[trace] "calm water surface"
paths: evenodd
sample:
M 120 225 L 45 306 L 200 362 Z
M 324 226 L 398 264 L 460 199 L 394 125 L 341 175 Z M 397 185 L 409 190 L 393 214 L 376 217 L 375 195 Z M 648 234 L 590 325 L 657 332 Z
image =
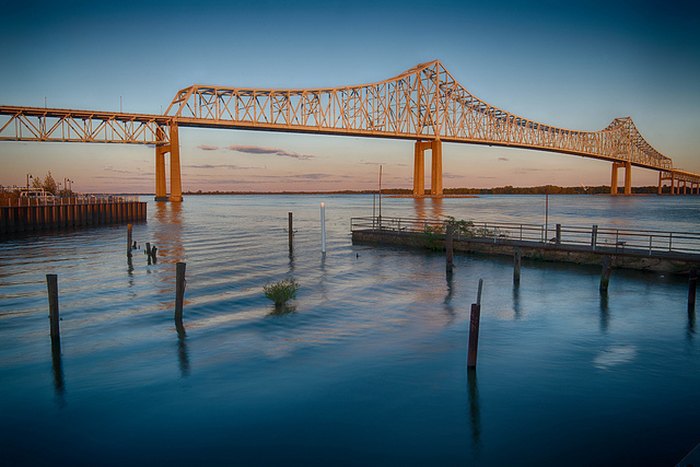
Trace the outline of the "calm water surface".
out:
M 456 256 L 453 280 L 446 281 L 442 254 L 351 245 L 349 217 L 371 215 L 372 196 L 190 196 L 181 205 L 149 202 L 149 222 L 134 226 L 134 240 L 157 244 L 161 260 L 152 266 L 138 250 L 130 266 L 125 256 L 126 228 L 122 226 L 0 240 L 0 456 L 6 465 L 673 465 L 700 441 L 700 337 L 686 307 L 686 279 L 647 273 L 614 271 L 607 300 L 598 295 L 599 268 L 524 261 L 520 288 L 513 288 L 511 260 L 478 256 Z M 688 197 L 551 196 L 549 223 L 689 231 L 700 231 L 700 199 Z M 383 199 L 384 216 L 427 217 L 446 215 L 482 221 L 544 222 L 544 198 L 536 196 L 485 196 L 480 198 L 435 200 Z M 479 277 L 484 279 L 478 372 L 468 374 L 465 367 L 469 305 L 474 301 Z M 62 344 L 61 358 L 53 361 L 47 323 L 46 273 L 59 274 Z M 263 284 L 292 276 L 302 285 L 289 313 L 277 314 L 262 292 Z M 187 261 L 186 335 L 177 335 L 173 320 L 175 263 Z M 328 254 L 320 256 L 319 201 L 327 204 Z M 295 212 L 295 254 L 287 253 L 287 211 Z

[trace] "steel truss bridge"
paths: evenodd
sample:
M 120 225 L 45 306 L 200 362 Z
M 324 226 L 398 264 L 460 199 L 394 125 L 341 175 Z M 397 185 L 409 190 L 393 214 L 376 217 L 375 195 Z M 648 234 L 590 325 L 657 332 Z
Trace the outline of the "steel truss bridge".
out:
M 672 193 L 700 192 L 700 175 L 674 168 L 672 160 L 654 149 L 641 135 L 630 117 L 617 118 L 600 131 L 584 131 L 559 128 L 524 118 L 491 105 L 471 94 L 437 60 L 419 65 L 397 76 L 376 83 L 332 88 L 304 89 L 267 89 L 193 85 L 179 91 L 163 115 L 139 114 L 51 108 L 0 106 L 0 141 L 74 142 L 115 143 L 155 145 L 156 200 L 182 201 L 178 127 L 224 128 L 402 139 L 415 140 L 413 196 L 425 196 L 425 150 L 431 150 L 431 196 L 442 196 L 442 142 L 482 144 L 548 151 L 606 160 L 612 163 L 611 194 L 618 194 L 618 168 L 625 168 L 624 194 L 631 195 L 631 167 L 635 166 L 659 171 L 658 193 L 666 179 L 670 181 Z M 166 189 L 165 154 L 170 155 L 170 195 Z

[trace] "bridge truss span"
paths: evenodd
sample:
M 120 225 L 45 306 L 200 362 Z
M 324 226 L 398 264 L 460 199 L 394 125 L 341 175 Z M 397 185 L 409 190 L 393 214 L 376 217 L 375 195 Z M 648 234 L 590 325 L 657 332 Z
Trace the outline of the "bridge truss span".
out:
M 351 135 L 484 144 L 560 152 L 618 162 L 654 169 L 672 169 L 672 161 L 657 151 L 643 139 L 630 117 L 618 118 L 601 131 L 583 131 L 560 128 L 527 119 L 495 107 L 476 97 L 467 90 L 437 60 L 417 66 L 393 78 L 370 84 L 332 88 L 304 89 L 267 89 L 193 85 L 178 92 L 165 113 L 188 126 L 213 126 Z
M 66 142 L 117 143 L 143 144 L 150 145 L 168 143 L 168 128 L 172 119 L 159 115 L 119 113 L 95 111 L 25 107 L 0 106 L 0 141 Z
M 652 147 L 641 135 L 630 117 L 617 118 L 600 131 L 585 131 L 560 128 L 524 118 L 489 104 L 473 95 L 453 77 L 438 60 L 421 64 L 389 79 L 362 85 L 308 89 L 265 89 L 259 88 L 193 85 L 179 91 L 163 115 L 51 108 L 0 106 L 0 141 L 115 143 L 150 145 L 155 146 L 155 191 L 157 200 L 181 201 L 182 197 L 179 150 L 179 127 L 231 128 L 415 140 L 413 190 L 414 197 L 424 197 L 425 162 L 424 151 L 431 151 L 431 196 L 442 196 L 442 142 L 482 144 L 564 153 L 612 162 L 611 194 L 618 194 L 618 169 L 625 168 L 624 194 L 631 194 L 631 167 L 636 166 L 659 171 L 658 193 L 662 193 L 663 181 L 670 180 L 673 193 L 700 191 L 700 175 L 674 168 L 671 160 Z M 170 192 L 166 186 L 166 154 L 170 159 Z

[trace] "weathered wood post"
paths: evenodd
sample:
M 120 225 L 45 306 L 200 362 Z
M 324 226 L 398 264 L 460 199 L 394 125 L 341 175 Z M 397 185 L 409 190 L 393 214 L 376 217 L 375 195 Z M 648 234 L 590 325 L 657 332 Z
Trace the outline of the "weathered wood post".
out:
M 325 255 L 326 253 L 326 238 L 325 215 L 325 203 L 321 201 L 320 208 L 320 214 L 321 232 L 322 250 L 322 254 Z
M 513 281 L 515 285 L 519 285 L 520 281 L 521 266 L 522 254 L 520 248 L 515 248 L 514 255 L 514 264 L 513 277 Z
M 593 225 L 592 228 L 591 242 L 591 246 L 592 250 L 595 250 L 597 245 L 598 227 L 598 225 Z
M 293 214 L 292 212 L 288 212 L 288 238 L 289 252 L 291 253 L 293 249 Z
M 477 302 L 471 305 L 470 326 L 468 349 L 467 368 L 476 368 L 479 332 L 480 320 L 480 304 L 483 281 L 481 278 L 479 281 L 477 297 Z
M 601 276 L 599 289 L 601 294 L 607 294 L 608 290 L 609 281 L 611 273 L 611 260 L 610 256 L 603 256 Z
M 692 269 L 690 272 L 689 277 L 688 303 L 688 313 L 694 313 L 695 311 L 696 293 L 698 277 L 698 273 L 696 269 Z
M 133 246 L 132 235 L 133 225 L 128 223 L 127 228 L 127 257 L 132 257 L 132 244 Z
M 556 245 L 560 245 L 561 243 L 561 224 L 556 224 L 556 231 L 555 229 L 556 234 L 555 241 Z
M 446 272 L 450 275 L 453 271 L 453 255 L 454 257 L 453 249 L 453 245 L 454 227 L 451 223 L 446 226 L 446 236 L 445 240 L 446 256 Z
M 146 242 L 146 246 L 145 253 L 147 255 L 148 265 L 151 265 L 151 246 L 150 242 Z
M 49 314 L 50 326 L 50 332 L 52 344 L 60 343 L 59 309 L 58 293 L 57 274 L 47 274 L 46 276 L 48 293 Z
M 176 265 L 176 288 L 175 311 L 174 318 L 177 326 L 182 326 L 183 316 L 183 309 L 185 286 L 186 281 L 185 280 L 186 263 L 182 262 L 178 262 Z

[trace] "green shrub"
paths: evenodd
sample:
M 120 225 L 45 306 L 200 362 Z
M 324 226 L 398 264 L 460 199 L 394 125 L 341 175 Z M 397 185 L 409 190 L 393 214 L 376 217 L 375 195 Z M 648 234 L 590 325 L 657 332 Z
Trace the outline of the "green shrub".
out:
M 291 299 L 295 298 L 297 290 L 299 289 L 299 284 L 293 279 L 286 279 L 277 282 L 268 284 L 264 286 L 263 290 L 267 298 L 273 301 L 276 306 L 279 306 L 284 304 Z

